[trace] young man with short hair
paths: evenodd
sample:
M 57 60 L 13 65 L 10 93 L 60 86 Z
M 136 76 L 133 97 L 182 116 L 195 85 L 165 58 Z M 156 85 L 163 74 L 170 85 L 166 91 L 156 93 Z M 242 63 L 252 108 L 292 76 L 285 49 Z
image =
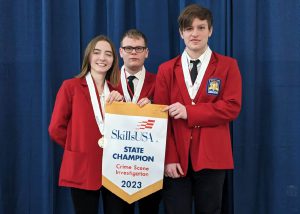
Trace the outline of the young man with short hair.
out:
M 165 175 L 163 191 L 163 199 L 166 213 L 173 214 L 192 214 L 192 204 L 194 204 L 195 213 L 216 214 L 221 212 L 222 192 L 226 171 L 233 168 L 233 161 L 230 134 L 229 123 L 238 116 L 241 108 L 241 78 L 238 66 L 235 59 L 212 52 L 208 45 L 208 41 L 213 31 L 213 20 L 211 12 L 207 9 L 196 4 L 188 6 L 183 10 L 178 19 L 180 35 L 186 46 L 184 52 L 179 56 L 160 65 L 156 79 L 154 103 L 169 105 L 163 110 L 168 112 L 170 117 L 168 127 L 165 167 Z
M 120 73 L 120 83 L 118 87 L 118 91 L 123 94 L 126 102 L 132 102 L 137 104 L 141 107 L 151 102 L 154 94 L 155 80 L 155 75 L 147 71 L 144 66 L 144 61 L 148 58 L 149 52 L 147 45 L 147 38 L 143 33 L 135 29 L 130 29 L 122 36 L 119 52 L 124 64 L 121 68 Z M 117 196 L 107 190 L 105 190 L 103 194 L 104 202 L 104 208 L 105 214 L 134 214 L 134 207 L 135 203 L 129 204 Z M 157 214 L 159 211 L 159 206 L 161 199 L 161 191 L 158 191 L 138 201 L 140 214 Z
M 121 46 L 119 50 L 120 55 L 123 60 L 124 64 L 121 68 L 121 80 L 119 85 L 119 89 L 124 95 L 126 102 L 131 102 L 136 103 L 140 106 L 143 106 L 149 103 L 153 99 L 155 83 L 155 75 L 147 71 L 144 66 L 144 61 L 148 58 L 149 52 L 147 45 L 147 38 L 142 32 L 135 29 L 129 29 L 123 36 L 121 40 Z

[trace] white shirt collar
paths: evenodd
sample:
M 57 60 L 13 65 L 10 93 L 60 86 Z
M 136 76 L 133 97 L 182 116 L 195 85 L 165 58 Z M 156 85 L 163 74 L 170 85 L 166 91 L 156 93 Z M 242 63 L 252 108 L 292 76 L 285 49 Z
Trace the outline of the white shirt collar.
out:
M 143 70 L 143 68 L 139 71 L 133 75 L 129 73 L 126 69 L 125 67 L 126 76 L 128 77 L 131 76 L 135 76 L 137 80 L 140 80 L 143 75 L 144 68 Z
M 197 66 L 199 68 L 204 61 L 206 55 L 210 50 L 209 46 L 208 46 L 202 55 L 200 55 L 197 59 L 193 59 L 191 58 L 186 50 L 184 50 L 185 54 L 187 57 L 189 63 L 189 67 L 191 67 L 194 65 L 189 61 L 193 60 L 197 60 L 198 59 L 200 60 L 200 64 L 199 62 Z

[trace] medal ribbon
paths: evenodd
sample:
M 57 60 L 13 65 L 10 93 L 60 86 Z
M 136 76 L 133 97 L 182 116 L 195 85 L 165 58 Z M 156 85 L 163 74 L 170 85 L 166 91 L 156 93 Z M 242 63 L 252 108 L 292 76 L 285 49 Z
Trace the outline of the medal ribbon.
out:
M 100 100 L 102 112 L 102 114 L 101 115 L 99 102 L 97 98 L 96 89 L 90 72 L 86 75 L 86 79 L 90 95 L 93 109 L 97 125 L 102 136 L 104 135 L 104 124 L 105 106 L 105 100 L 107 99 L 110 92 L 106 80 L 105 80 L 104 84 L 104 88 L 103 92 L 100 96 Z M 103 113 L 103 118 L 102 116 Z
M 128 88 L 127 85 L 128 87 L 127 77 L 126 73 L 125 68 L 126 67 L 122 66 L 121 71 L 121 83 L 124 96 L 124 97 L 127 103 L 128 102 L 137 103 L 138 99 L 139 99 L 142 88 L 145 78 L 146 71 L 144 65 L 142 69 L 140 72 L 142 72 L 141 77 L 138 81 L 138 83 L 136 89 L 134 90 L 134 94 L 132 98 L 132 100 L 128 91 L 129 86 Z

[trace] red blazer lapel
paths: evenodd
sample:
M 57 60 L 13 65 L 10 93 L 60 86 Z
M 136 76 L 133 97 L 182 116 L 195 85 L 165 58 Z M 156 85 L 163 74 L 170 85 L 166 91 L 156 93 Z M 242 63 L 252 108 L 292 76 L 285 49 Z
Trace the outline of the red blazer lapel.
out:
M 152 99 L 154 94 L 155 82 L 155 75 L 150 73 L 147 71 L 146 71 L 144 83 L 142 89 L 140 96 L 139 100 L 140 99 L 145 97 L 149 97 L 147 98 Z
M 148 93 L 151 88 L 150 80 L 146 77 L 148 77 L 147 72 L 146 72 L 144 81 L 140 95 L 139 99 L 140 99 L 147 96 Z
M 85 97 L 90 104 L 91 102 L 91 100 L 89 92 L 87 83 L 85 77 L 82 77 L 81 80 L 80 85 L 81 83 L 81 87 L 80 88 Z

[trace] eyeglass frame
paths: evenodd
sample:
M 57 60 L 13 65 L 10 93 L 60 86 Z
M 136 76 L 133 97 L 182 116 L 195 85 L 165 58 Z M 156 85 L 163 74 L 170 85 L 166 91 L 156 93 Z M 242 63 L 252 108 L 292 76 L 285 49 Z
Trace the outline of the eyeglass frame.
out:
M 124 47 L 120 47 L 127 53 L 132 53 L 134 49 L 136 53 L 140 53 L 144 52 L 147 48 L 148 47 L 140 46 L 133 47 L 131 46 L 122 46 Z M 139 51 L 137 50 L 140 49 Z

